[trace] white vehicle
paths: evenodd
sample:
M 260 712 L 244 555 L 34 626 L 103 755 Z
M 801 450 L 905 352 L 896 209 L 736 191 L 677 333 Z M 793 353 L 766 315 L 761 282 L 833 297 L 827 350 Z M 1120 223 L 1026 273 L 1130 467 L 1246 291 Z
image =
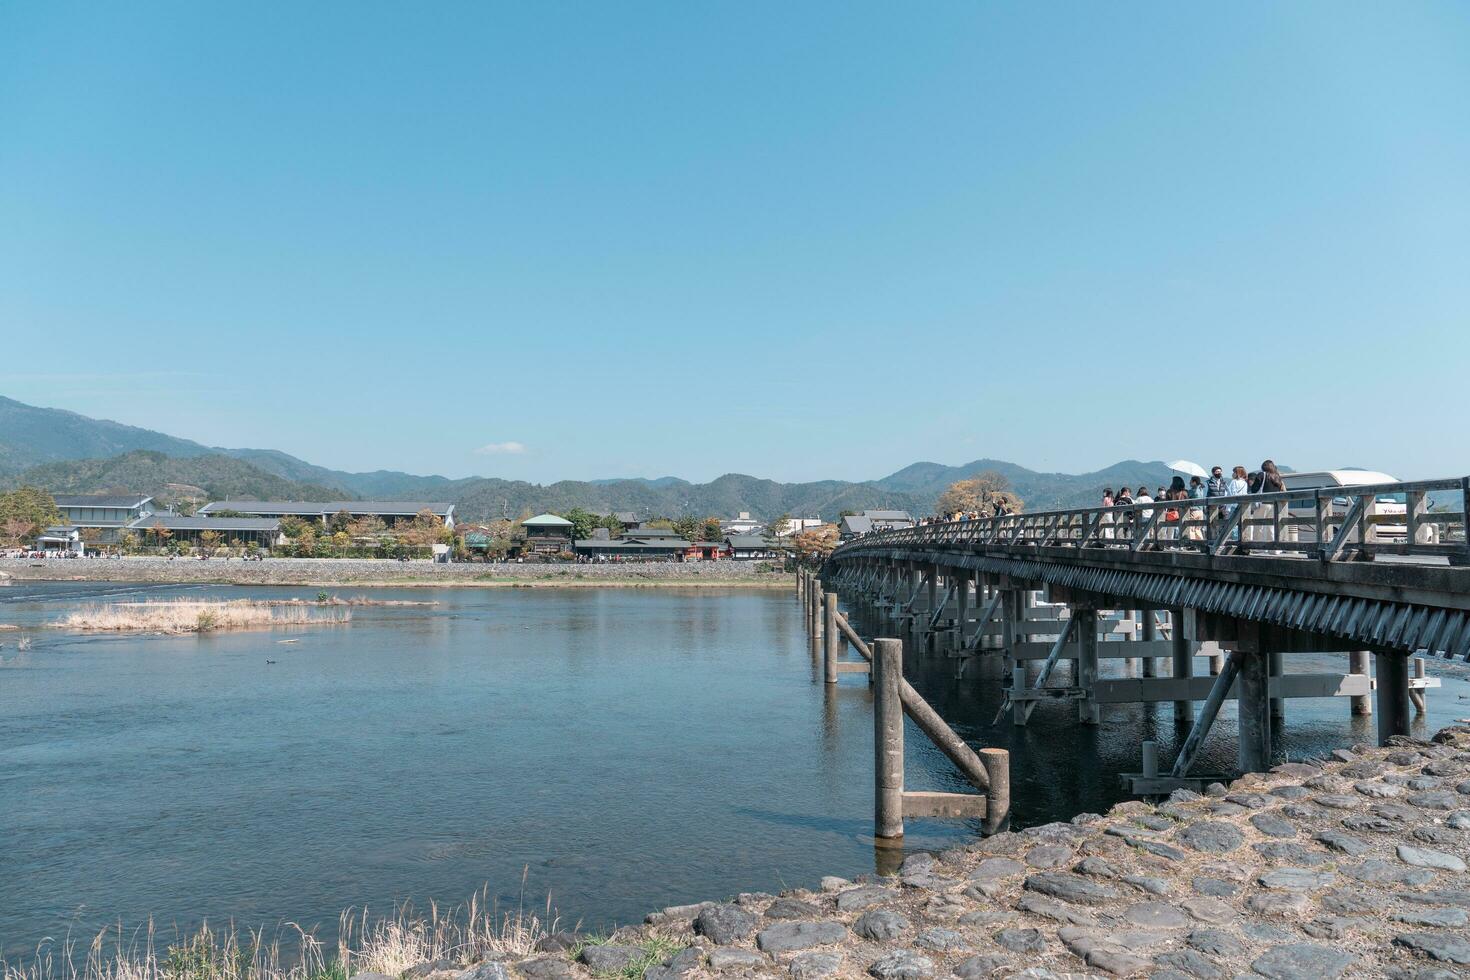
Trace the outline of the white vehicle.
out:
M 1375 495 L 1367 514 L 1367 540 L 1389 543 L 1403 543 L 1407 534 L 1406 507 L 1406 494 L 1386 492 Z M 1300 490 L 1374 485 L 1398 483 L 1398 479 L 1382 472 L 1362 470 L 1335 470 L 1326 471 L 1282 473 L 1286 490 Z M 1315 507 L 1304 501 L 1286 507 L 1286 517 L 1302 520 L 1315 520 Z M 1349 496 L 1333 497 L 1327 512 L 1329 516 L 1343 518 L 1353 502 Z M 1285 530 L 1286 540 L 1312 541 L 1316 531 L 1312 528 L 1297 525 Z M 1433 525 L 1422 525 L 1420 537 L 1433 538 L 1438 531 Z

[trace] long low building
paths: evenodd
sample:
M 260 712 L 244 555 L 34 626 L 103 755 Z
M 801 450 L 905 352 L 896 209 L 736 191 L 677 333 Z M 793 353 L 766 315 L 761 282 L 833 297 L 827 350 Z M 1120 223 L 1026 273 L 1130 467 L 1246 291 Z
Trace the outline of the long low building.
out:
M 350 500 L 319 502 L 290 501 L 226 500 L 209 503 L 199 509 L 198 514 L 206 515 L 224 512 L 252 517 L 273 518 L 294 517 L 319 521 L 324 524 L 334 515 L 345 510 L 352 518 L 377 517 L 390 526 L 400 521 L 410 521 L 426 510 L 439 519 L 446 527 L 453 528 L 453 504 L 445 502 L 421 501 L 378 501 Z
M 212 517 L 201 514 L 194 516 L 184 516 L 172 514 L 155 514 L 139 519 L 128 526 L 128 530 L 145 543 L 157 543 L 147 541 L 148 536 L 165 537 L 171 541 L 198 543 L 203 532 L 212 532 L 218 535 L 217 544 L 229 544 L 235 541 L 267 547 L 283 542 L 280 518 L 242 517 Z

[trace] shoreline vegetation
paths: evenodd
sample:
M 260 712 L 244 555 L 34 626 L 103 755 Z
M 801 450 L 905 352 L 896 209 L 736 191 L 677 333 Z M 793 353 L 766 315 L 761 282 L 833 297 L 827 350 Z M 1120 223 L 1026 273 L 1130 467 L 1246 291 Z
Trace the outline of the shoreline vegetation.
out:
M 0 584 L 18 584 L 29 581 L 95 581 L 164 584 L 199 584 L 299 586 L 327 589 L 378 588 L 526 588 L 547 587 L 570 588 L 601 587 L 632 588 L 740 588 L 795 589 L 795 573 L 772 569 L 766 562 L 712 562 L 625 564 L 555 564 L 398 562 L 393 560 L 272 558 L 262 561 L 126 558 L 122 559 L 44 560 L 0 559 Z
M 334 954 L 310 931 L 288 922 L 274 933 L 194 930 L 159 955 L 151 929 L 129 941 L 123 929 L 103 931 L 86 951 L 44 946 L 27 963 L 0 963 L 4 980 L 581 980 L 588 978 L 678 980 L 708 976 L 913 980 L 1085 976 L 1227 977 L 1448 977 L 1470 962 L 1470 891 L 1465 890 L 1470 833 L 1470 724 L 1457 723 L 1427 739 L 1393 736 L 1387 746 L 1354 745 L 1326 759 L 1287 763 L 1197 792 L 1179 789 L 1161 802 L 1125 801 L 1102 813 L 997 834 L 936 853 L 913 852 L 885 874 L 823 878 L 818 886 L 668 907 L 604 936 L 561 930 L 548 898 L 544 917 L 520 908 L 504 915 L 481 895 L 450 913 L 417 914 L 406 905 L 384 918 L 344 912 Z
M 10 962 L 0 958 L 0 980 L 345 980 L 350 975 L 379 974 L 397 978 L 419 964 L 496 961 L 530 956 L 559 927 L 550 899 L 540 913 L 521 907 L 505 912 L 484 890 L 448 911 L 431 904 L 426 915 L 405 903 L 386 916 L 372 916 L 367 908 L 346 910 L 340 914 L 335 942 L 318 940 L 315 931 L 287 921 L 273 928 L 242 929 L 234 923 L 220 930 L 206 922 L 167 941 L 152 922 L 131 931 L 120 924 L 101 930 L 84 945 L 69 935 L 60 941 L 45 939 L 27 959 Z M 419 971 L 414 975 L 421 979 L 433 971 Z
M 86 605 L 58 620 L 54 625 L 61 628 L 97 632 L 144 632 L 170 634 L 204 633 L 231 630 L 347 624 L 351 618 L 351 609 L 318 610 L 315 603 L 269 602 L 262 603 L 249 600 L 212 601 L 190 600 L 163 600 L 158 601 Z

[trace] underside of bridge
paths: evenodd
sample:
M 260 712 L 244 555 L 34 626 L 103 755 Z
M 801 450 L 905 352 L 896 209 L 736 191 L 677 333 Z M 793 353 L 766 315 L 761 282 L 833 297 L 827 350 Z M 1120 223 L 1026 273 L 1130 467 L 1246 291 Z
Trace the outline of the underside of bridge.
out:
M 1178 756 L 1164 773 L 1144 745 L 1142 771 L 1131 780 L 1134 793 L 1158 793 L 1199 783 L 1190 769 L 1225 700 L 1238 702 L 1237 762 L 1241 771 L 1263 771 L 1271 765 L 1272 732 L 1284 725 L 1289 698 L 1343 696 L 1356 714 L 1375 714 L 1380 742 L 1409 732 L 1414 709 L 1423 710 L 1423 688 L 1439 683 L 1423 673 L 1424 656 L 1465 657 L 1470 649 L 1470 569 L 1440 565 L 1375 562 L 1317 562 L 1288 557 L 1208 555 L 1104 548 L 988 547 L 971 543 L 917 547 L 860 541 L 837 550 L 824 569 L 823 582 L 886 634 L 901 636 L 917 651 L 953 659 L 957 676 L 993 678 L 1006 690 L 1003 710 L 1022 726 L 1042 699 L 1074 701 L 1079 725 L 1097 725 L 1106 704 L 1170 701 L 1176 725 L 1188 732 Z M 1288 656 L 1339 652 L 1347 660 L 1344 673 L 1287 673 Z M 1100 677 L 1099 662 L 1125 660 L 1122 678 Z

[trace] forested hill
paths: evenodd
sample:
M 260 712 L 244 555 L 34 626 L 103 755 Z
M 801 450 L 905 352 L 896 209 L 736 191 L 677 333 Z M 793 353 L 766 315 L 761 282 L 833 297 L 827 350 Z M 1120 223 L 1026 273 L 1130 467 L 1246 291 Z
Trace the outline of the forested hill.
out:
M 201 497 L 208 499 L 290 499 L 320 501 L 349 498 L 340 490 L 284 479 L 243 461 L 216 454 L 180 458 L 153 451 L 139 450 L 108 458 L 54 462 L 32 467 L 5 481 L 9 485 L 29 484 L 42 487 L 53 493 L 139 492 L 154 496 L 161 503 L 179 503 Z
M 764 520 L 786 514 L 835 520 L 843 510 L 886 508 L 929 514 L 938 496 L 954 481 L 990 470 L 1002 474 L 1031 510 L 1096 503 L 1104 486 L 1164 484 L 1171 474 L 1160 462 L 1125 461 L 1096 472 L 1080 474 L 1042 473 L 1003 460 L 981 459 L 957 466 L 921 461 L 880 479 L 857 482 L 832 480 L 790 484 L 733 473 L 700 485 L 670 476 L 651 480 L 563 481 L 545 485 L 487 477 L 455 479 L 385 470 L 356 473 L 327 469 L 272 449 L 221 449 L 147 429 L 0 398 L 0 479 L 7 483 L 33 482 L 59 493 L 123 489 L 166 495 L 167 484 L 192 485 L 215 497 L 410 499 L 454 502 L 461 519 L 474 520 L 579 507 L 590 510 L 630 510 L 645 515 L 729 516 L 744 511 Z

